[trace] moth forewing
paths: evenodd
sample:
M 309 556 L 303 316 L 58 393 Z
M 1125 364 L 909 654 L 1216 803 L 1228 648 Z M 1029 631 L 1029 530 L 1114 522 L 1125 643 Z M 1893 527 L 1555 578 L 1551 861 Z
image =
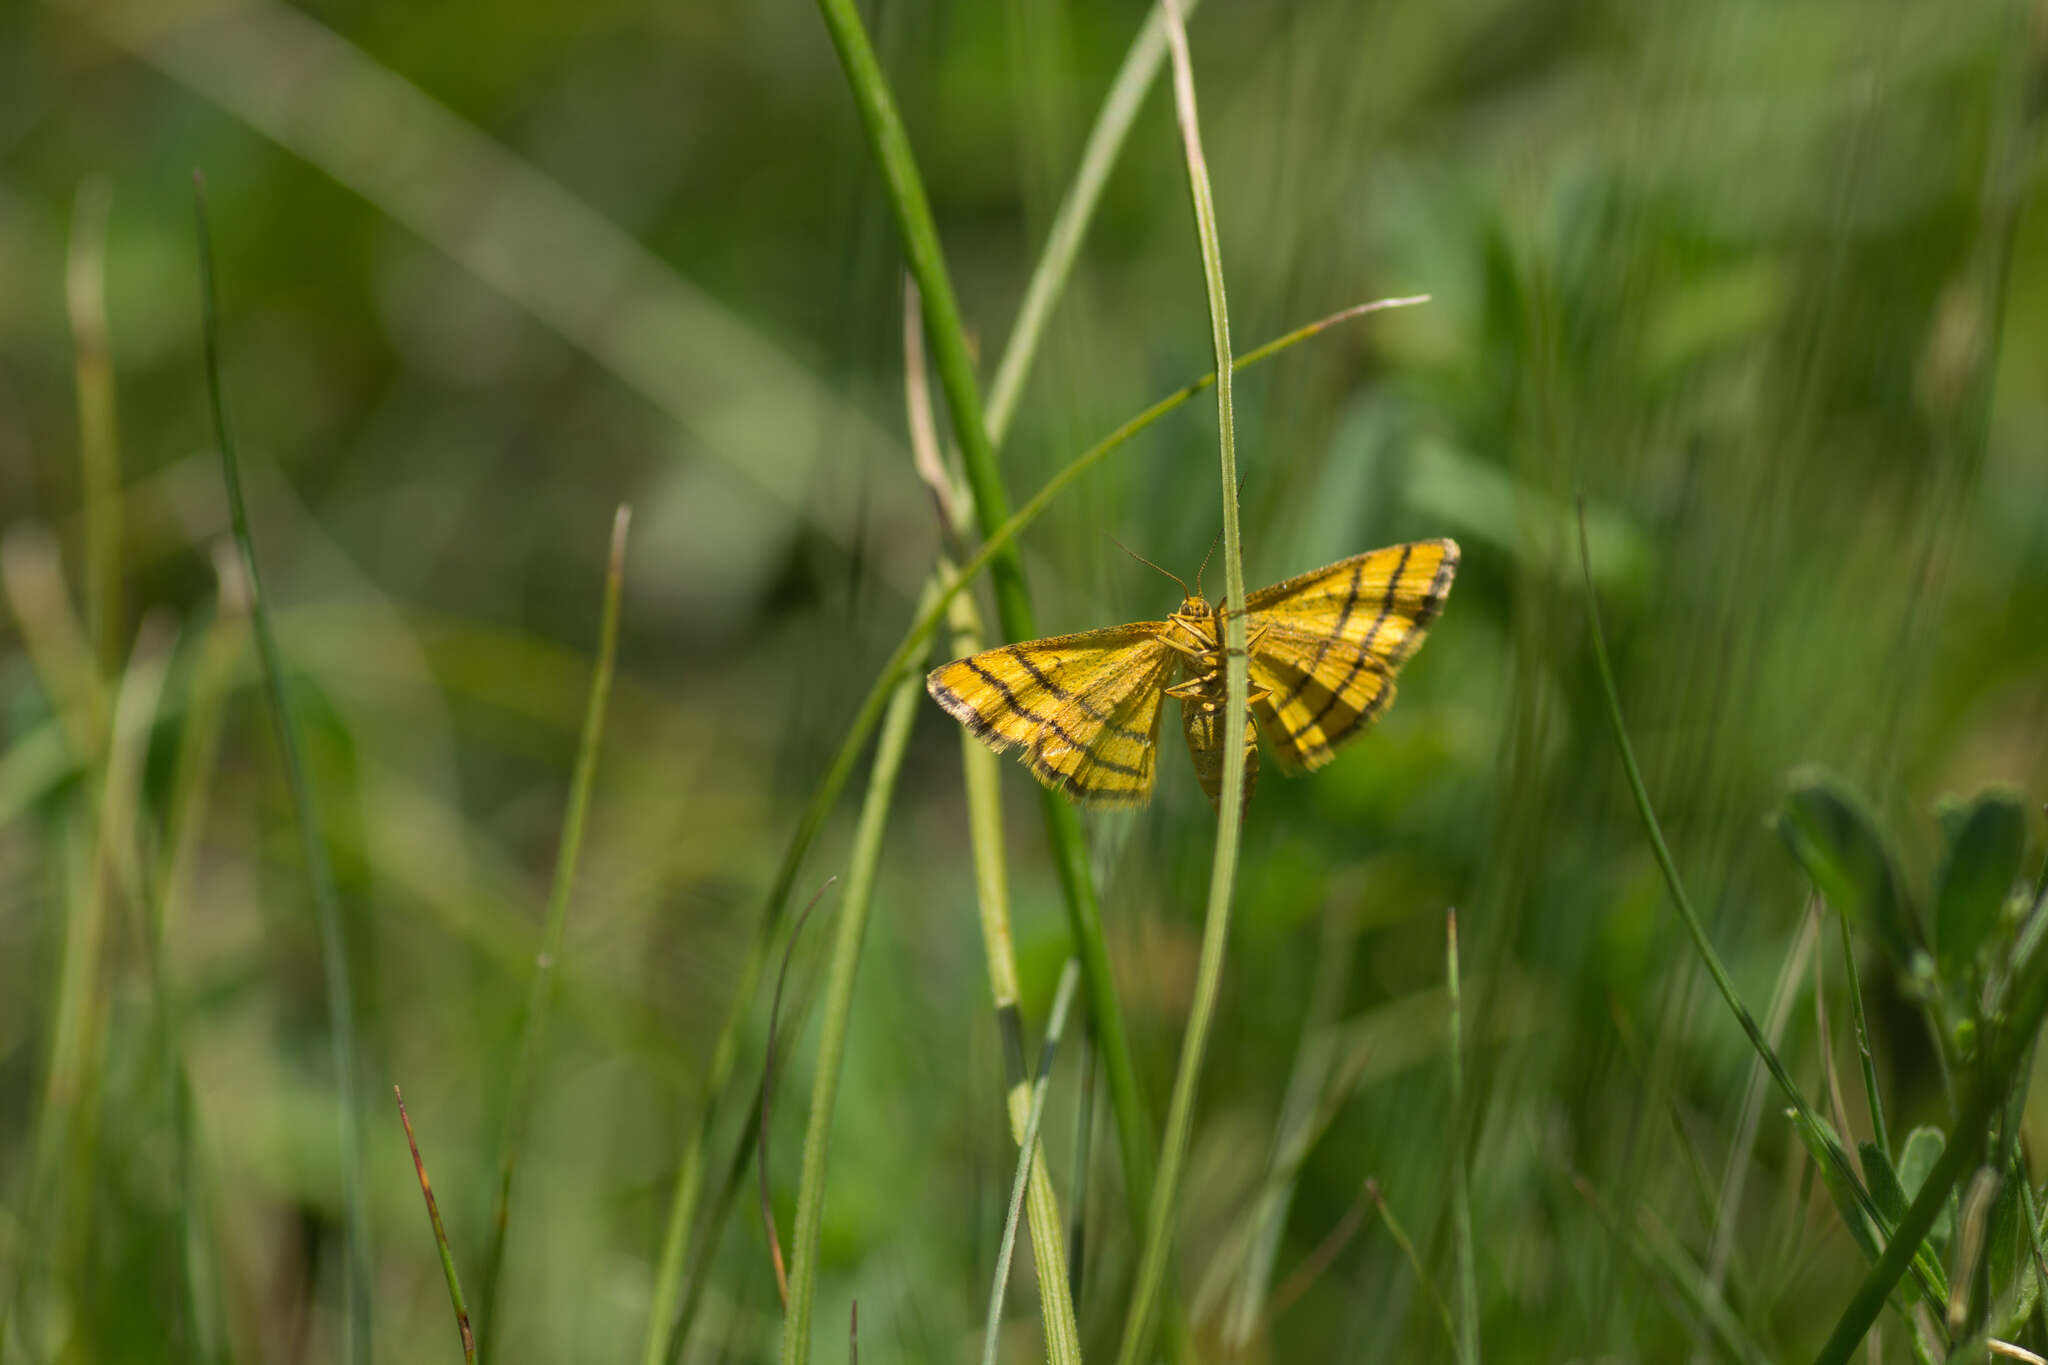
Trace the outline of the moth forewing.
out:
M 1022 745 L 1022 758 L 1041 781 L 1086 805 L 1136 806 L 1148 799 L 1153 786 L 1161 699 L 1176 655 L 1160 639 L 1165 623 L 1148 622 L 1000 647 L 943 665 L 928 675 L 927 690 L 941 706 L 999 752 Z

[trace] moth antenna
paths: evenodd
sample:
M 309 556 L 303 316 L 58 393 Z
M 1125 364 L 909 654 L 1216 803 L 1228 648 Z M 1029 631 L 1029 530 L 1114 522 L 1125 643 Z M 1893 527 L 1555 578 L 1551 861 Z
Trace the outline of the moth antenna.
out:
M 1123 544 L 1112 536 L 1112 541 L 1129 556 L 1141 563 L 1156 570 L 1176 583 L 1182 590 L 1184 597 L 1190 595 L 1187 584 L 1177 576 Z
M 1201 586 L 1203 574 L 1209 561 L 1221 539 L 1221 531 L 1215 536 L 1199 567 L 1195 584 L 1195 596 L 1202 597 Z

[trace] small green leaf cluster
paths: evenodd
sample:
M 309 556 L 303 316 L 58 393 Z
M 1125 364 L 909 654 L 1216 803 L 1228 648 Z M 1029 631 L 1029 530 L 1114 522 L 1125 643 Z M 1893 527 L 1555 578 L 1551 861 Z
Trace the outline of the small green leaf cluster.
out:
M 1854 1238 L 1874 1260 L 1953 1141 L 1982 1156 L 1976 1175 L 1936 1216 L 1893 1300 L 1908 1309 L 1936 1293 L 1948 1299 L 1949 1329 L 1965 1327 L 1993 1337 L 2015 1336 L 2037 1308 L 2042 1282 L 2041 1218 L 2015 1139 L 2042 1007 L 2048 1000 L 2048 956 L 2039 951 L 2048 923 L 2048 876 L 2031 889 L 2026 882 L 2026 803 L 2015 790 L 1990 787 L 1968 802 L 1946 797 L 1937 807 L 1942 847 L 1929 885 L 1921 889 L 1904 871 L 1898 845 L 1854 787 L 1826 773 L 1806 769 L 1794 774 L 1774 824 L 1820 896 L 1877 948 L 1898 974 L 1903 993 L 1922 1010 L 1938 1048 L 1957 1114 L 1953 1138 L 1931 1125 L 1914 1129 L 1894 1155 L 1879 1142 L 1862 1141 L 1857 1148 L 1871 1198 L 1887 1226 L 1877 1227 L 1844 1191 L 1834 1191 Z M 1801 1125 L 1801 1138 L 1814 1148 L 1834 1137 Z

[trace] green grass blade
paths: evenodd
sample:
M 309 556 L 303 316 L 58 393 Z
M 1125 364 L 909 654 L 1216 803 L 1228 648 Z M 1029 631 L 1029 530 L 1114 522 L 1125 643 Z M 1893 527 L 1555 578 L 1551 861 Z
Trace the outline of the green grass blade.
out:
M 477 1356 L 476 1339 L 445 1229 L 400 1088 L 394 1083 L 394 1095 L 425 1204 L 450 1297 L 465 1361 L 473 1365 Z
M 515 1173 L 526 1133 L 539 1050 L 553 1002 L 554 969 L 562 954 L 567 918 L 598 759 L 615 665 L 626 540 L 630 522 L 630 508 L 622 504 L 615 515 L 608 557 L 597 656 L 558 846 L 557 860 L 547 908 L 541 949 L 537 956 L 509 1094 L 500 1149 L 499 1174 L 482 1274 L 477 1333 L 487 1347 L 491 1343 Z
M 1006 1105 L 1014 1139 L 1023 1153 L 1029 1150 L 1043 1096 L 1042 1086 L 1036 1098 L 1023 1065 L 1025 1050 L 1019 1007 L 1021 987 L 1016 963 L 1004 853 L 999 756 L 963 729 L 959 735 L 984 956 L 1008 1069 Z M 1028 1200 L 1026 1205 L 1048 1354 L 1056 1365 L 1079 1365 L 1080 1341 L 1059 1207 L 1045 1163 L 1024 1161 L 1020 1168 Z M 982 632 L 971 594 L 953 598 L 951 649 L 960 657 L 981 649 Z M 988 1342 L 993 1349 L 993 1330 L 1007 1273 L 999 1273 Z M 1013 1238 L 1014 1228 L 1006 1228 L 1005 1245 Z M 1062 990 L 1070 987 L 1069 975 L 1062 975 Z M 1063 1020 L 1063 1012 L 1056 1006 L 1055 1021 Z
M 1462 1043 L 1462 1017 L 1456 911 L 1450 911 L 1446 921 L 1446 990 L 1448 1005 L 1448 1044 L 1450 1057 L 1452 1121 L 1452 1215 L 1457 1274 L 1457 1357 L 1462 1365 L 1477 1365 L 1481 1355 L 1469 1179 Z
M 999 1339 L 1003 1299 L 1027 1192 L 1034 1173 L 1042 1174 L 1043 1163 L 1036 1160 L 1039 1131 L 1049 1090 L 1050 1072 L 1079 978 L 1077 961 L 1070 958 L 1059 980 L 1036 1075 L 1029 1083 L 1030 1102 L 1019 1140 L 1018 1166 L 1010 1194 L 985 1326 L 982 1365 L 995 1365 Z M 1080 1359 L 1078 1334 L 1072 1322 L 1070 1303 L 1062 1334 L 1055 1337 L 1053 1322 L 1047 1322 L 1048 1354 L 1053 1361 L 1067 1365 Z M 1058 1257 L 1041 1261 L 1041 1279 L 1049 1278 L 1057 1285 L 1065 1284 Z
M 904 251 L 922 298 L 926 328 L 986 547 L 997 544 L 988 563 L 1003 633 L 1014 641 L 1039 635 L 1016 547 L 994 537 L 1009 517 L 1009 507 L 974 374 L 969 345 L 922 184 L 894 98 L 852 0 L 819 0 L 819 6 L 855 99 L 872 154 L 882 174 Z M 1149 1163 L 1150 1126 L 1114 984 L 1084 837 L 1077 814 L 1064 799 L 1048 790 L 1041 795 L 1041 809 L 1084 977 L 1113 1100 L 1130 1214 L 1135 1225 L 1146 1223 L 1152 1179 Z
M 1805 1099 L 1738 993 L 1691 904 L 1655 814 L 1622 717 L 1594 591 L 1582 500 L 1578 519 L 1580 556 L 1590 631 L 1606 709 L 1628 783 L 1649 842 L 1673 902 L 1714 985 L 1778 1087 L 1805 1126 L 1821 1137 L 1821 1146 L 1841 1185 L 1879 1228 L 1888 1226 L 1838 1141 Z M 1924 1276 L 1921 1285 L 1938 1304 L 1945 1304 L 1945 1296 Z
M 1161 0 L 1172 61 L 1174 89 L 1202 258 L 1216 360 L 1222 515 L 1222 552 L 1226 583 L 1225 620 L 1226 699 L 1222 717 L 1224 757 L 1216 839 L 1196 982 L 1168 1113 L 1140 1262 L 1119 1352 L 1120 1365 L 1137 1365 L 1148 1353 L 1153 1321 L 1169 1271 L 1181 1178 L 1191 1135 L 1194 1106 L 1217 998 L 1227 945 L 1243 815 L 1245 752 L 1240 740 L 1247 722 L 1246 632 L 1232 397 L 1233 371 L 1226 299 L 1212 193 L 1201 142 L 1190 59 L 1177 0 Z
M 992 443 L 1000 447 L 1011 423 L 1053 308 L 1068 279 L 1109 174 L 1167 53 L 1163 17 L 1153 10 L 1126 55 L 1087 139 L 1073 181 L 1053 220 L 1045 244 L 1024 293 L 1016 319 L 990 385 L 985 425 Z M 1183 12 L 1191 13 L 1199 0 L 1190 0 Z
M 363 1191 L 362 1154 L 355 1068 L 356 1039 L 351 981 L 338 897 L 323 840 L 320 814 L 306 770 L 297 725 L 290 707 L 281 654 L 270 621 L 242 490 L 236 446 L 226 407 L 219 351 L 219 321 L 212 250 L 205 210 L 203 181 L 195 177 L 206 377 L 233 530 L 249 592 L 250 614 L 270 707 L 284 761 L 310 887 L 324 970 L 335 1081 L 346 1251 L 347 1358 L 356 1365 L 367 1365 L 372 1349 L 368 1210 Z
M 902 678 L 890 698 L 850 856 L 845 897 L 840 910 L 828 976 L 790 1256 L 789 1297 L 781 1348 L 782 1365 L 804 1365 L 808 1360 L 831 1131 L 856 978 L 893 793 L 923 688 L 914 672 Z

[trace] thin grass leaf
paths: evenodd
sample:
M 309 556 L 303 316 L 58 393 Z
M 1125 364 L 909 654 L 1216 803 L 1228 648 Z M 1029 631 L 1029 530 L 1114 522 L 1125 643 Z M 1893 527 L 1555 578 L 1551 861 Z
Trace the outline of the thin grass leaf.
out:
M 907 262 L 921 293 L 928 337 L 986 547 L 1009 517 L 1009 505 L 976 381 L 970 349 L 936 230 L 911 148 L 890 88 L 852 0 L 819 0 L 819 7 L 853 95 L 872 155 L 882 176 Z M 1109 1080 L 1133 1226 L 1146 1224 L 1153 1182 L 1150 1120 L 1138 1082 L 1101 923 L 1100 911 L 1079 818 L 1072 806 L 1054 791 L 1043 790 L 1039 799 L 1077 953 L 1081 958 L 1095 1028 Z M 1003 634 L 1013 641 L 1040 634 L 1016 549 L 1005 541 L 994 549 L 989 568 Z
M 1021 989 L 1015 954 L 1004 852 L 999 757 L 964 730 L 959 733 L 982 940 L 994 1007 L 1002 1036 L 1006 1068 L 1016 1073 L 1005 1077 L 1006 1105 L 1014 1139 L 1024 1151 L 1036 1106 L 1030 1079 L 1023 1071 L 1025 1048 L 1019 1005 Z M 1061 1226 L 1059 1206 L 1044 1162 L 1022 1165 L 1019 1172 L 1028 1172 L 1026 1208 L 1048 1354 L 1056 1365 L 1079 1365 L 1080 1345 L 1072 1276 Z M 980 621 L 971 594 L 960 594 L 951 603 L 952 650 L 957 658 L 977 652 L 983 643 Z
M 782 1365 L 803 1365 L 808 1360 L 831 1133 L 855 985 L 890 806 L 918 704 L 923 694 L 921 678 L 906 673 L 890 698 L 848 864 L 847 888 L 841 908 L 829 968 L 791 1247 L 789 1294 L 781 1348 Z
M 1434 1307 L 1445 1331 L 1447 1339 L 1455 1350 L 1457 1331 L 1450 1306 L 1426 1271 L 1411 1238 L 1392 1210 L 1376 1180 L 1368 1178 L 1366 1188 L 1384 1224 L 1408 1263 L 1411 1271 Z
M 537 954 L 508 1095 L 499 1152 L 499 1171 L 484 1260 L 477 1330 L 485 1345 L 492 1343 L 515 1174 L 525 1140 L 542 1043 L 554 1001 L 554 973 L 565 943 L 567 918 L 600 749 L 615 666 L 626 542 L 631 520 L 630 508 L 622 503 L 616 512 L 609 546 L 596 661 L 565 809 L 540 950 Z
M 1645 1229 L 1654 1229 L 1659 1235 L 1653 1238 L 1625 1225 L 1607 1206 L 1589 1180 L 1574 1174 L 1573 1183 L 1589 1207 L 1634 1260 L 1640 1271 L 1694 1318 L 1723 1357 L 1735 1365 L 1766 1365 L 1771 1358 L 1755 1343 L 1699 1266 L 1695 1265 L 1673 1239 L 1644 1212 Z
M 1169 1276 L 1181 1177 L 1191 1137 L 1193 1114 L 1227 948 L 1244 804 L 1245 749 L 1240 740 L 1246 727 L 1248 702 L 1247 645 L 1232 394 L 1233 365 L 1226 298 L 1214 204 L 1201 139 L 1190 58 L 1177 0 L 1160 0 L 1172 62 L 1173 87 L 1201 253 L 1216 362 L 1222 521 L 1221 545 L 1226 584 L 1224 633 L 1226 686 L 1220 733 L 1225 736 L 1216 839 L 1197 975 L 1160 1152 L 1159 1167 L 1136 1278 L 1118 1357 L 1120 1365 L 1136 1365 L 1149 1351 L 1153 1319 Z
M 203 179 L 194 175 L 206 378 L 234 534 L 249 592 L 250 614 L 271 712 L 285 766 L 310 889 L 325 978 L 339 1132 L 346 1260 L 347 1356 L 355 1365 L 368 1365 L 372 1349 L 368 1210 L 363 1190 L 362 1154 L 355 1066 L 356 1039 L 351 982 L 339 902 L 325 848 L 320 817 L 288 695 L 282 656 L 271 624 L 242 491 L 237 449 L 227 411 L 220 357 L 219 320 L 211 242 L 206 217 Z
M 776 1279 L 779 1300 L 786 1314 L 788 1306 L 788 1282 L 786 1265 L 770 1198 L 769 1163 L 770 1127 L 774 1105 L 778 1040 L 777 1026 L 782 998 L 795 948 L 808 921 L 826 890 L 838 879 L 829 876 L 804 908 L 792 927 L 779 970 L 770 1007 L 758 1112 L 756 1161 L 761 1209 Z
M 1034 1171 L 1043 1168 L 1037 1157 L 1038 1134 L 1049 1089 L 1050 1072 L 1079 979 L 1078 963 L 1070 957 L 1059 979 L 1035 1078 L 1030 1081 L 1030 1101 L 1019 1143 L 1018 1165 L 1010 1193 L 985 1326 L 982 1365 L 995 1365 L 1000 1335 L 1002 1305 L 1027 1189 Z M 1074 1332 L 1069 1304 L 1066 1340 L 1056 1340 L 1051 1336 L 1052 1323 L 1048 1322 L 1048 1353 L 1055 1362 L 1079 1362 L 1078 1332 Z M 1056 1257 L 1040 1272 L 1060 1284 L 1059 1261 Z
M 1622 760 L 1625 776 L 1650 844 L 1672 900 L 1719 994 L 1791 1107 L 1820 1142 L 1826 1163 L 1857 1206 L 1882 1227 L 1882 1220 L 1840 1144 L 1805 1099 L 1739 995 L 1690 902 L 1653 810 L 1622 717 L 1595 596 L 1582 497 L 1578 520 L 1582 581 L 1596 663 L 1611 728 Z M 1923 1288 L 1940 1303 L 1946 1301 L 1933 1284 L 1923 1282 Z
M 1073 179 L 1051 225 L 989 389 L 985 421 L 991 442 L 1000 448 L 1016 410 L 1053 309 L 1066 284 L 1112 167 L 1167 54 L 1164 16 L 1154 8 L 1126 54 L 1086 141 Z M 1191 0 L 1182 7 L 1185 15 L 1193 12 L 1200 0 Z
M 1462 1020 L 1456 911 L 1452 909 L 1446 916 L 1446 989 L 1448 1008 L 1448 1038 L 1452 1096 L 1451 1155 L 1453 1232 L 1458 1278 L 1458 1324 L 1457 1355 L 1462 1365 L 1478 1365 L 1480 1344 L 1476 1279 L 1467 1160 L 1469 1139 L 1463 1093 Z
M 476 1340 L 445 1229 L 400 1088 L 394 1083 L 394 1094 L 447 1284 L 465 1361 L 473 1365 L 477 1355 Z

